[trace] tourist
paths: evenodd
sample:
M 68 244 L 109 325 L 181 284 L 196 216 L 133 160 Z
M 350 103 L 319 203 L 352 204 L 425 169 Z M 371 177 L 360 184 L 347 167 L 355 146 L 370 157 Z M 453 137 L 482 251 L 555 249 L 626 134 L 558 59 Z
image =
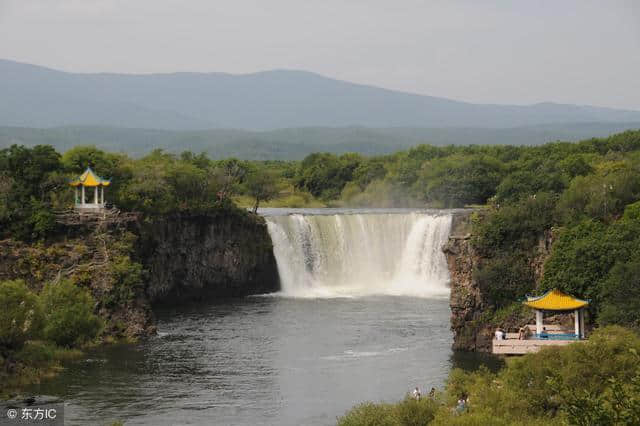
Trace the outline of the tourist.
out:
M 540 335 L 540 338 L 544 339 L 548 339 L 549 337 L 549 336 L 546 330 L 546 327 L 544 327 L 543 326 L 542 331 Z
M 459 398 L 459 399 L 455 410 L 457 414 L 461 414 L 462 413 L 466 410 L 467 406 L 467 400 L 464 395 Z
M 418 387 L 416 387 L 412 393 L 412 397 L 416 400 L 420 400 L 421 395 L 420 391 Z
M 501 329 L 499 327 L 495 332 L 495 336 L 496 340 L 502 340 L 503 338 L 503 333 Z
M 518 339 L 521 340 L 525 340 L 526 338 L 526 334 L 524 326 L 519 328 L 519 332 Z
M 432 387 L 429 393 L 429 398 L 433 399 L 435 396 L 436 389 L 433 387 Z

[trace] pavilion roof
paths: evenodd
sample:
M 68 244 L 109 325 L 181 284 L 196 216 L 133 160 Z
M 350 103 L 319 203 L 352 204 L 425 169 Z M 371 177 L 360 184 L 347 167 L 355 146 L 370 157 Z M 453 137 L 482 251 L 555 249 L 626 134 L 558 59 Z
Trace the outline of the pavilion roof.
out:
M 581 308 L 589 304 L 589 301 L 576 298 L 556 289 L 553 289 L 538 297 L 527 296 L 527 300 L 523 303 L 532 308 L 540 310 L 561 311 L 567 311 Z
M 70 184 L 72 186 L 84 186 L 88 187 L 105 186 L 109 186 L 111 182 L 98 176 L 89 166 L 83 174 L 79 177 L 73 180 Z

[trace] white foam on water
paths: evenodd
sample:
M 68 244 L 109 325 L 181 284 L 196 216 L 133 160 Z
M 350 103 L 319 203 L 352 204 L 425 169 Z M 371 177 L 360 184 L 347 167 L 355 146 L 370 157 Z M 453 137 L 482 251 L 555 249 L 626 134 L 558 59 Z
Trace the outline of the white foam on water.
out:
M 295 214 L 266 217 L 268 229 L 272 239 L 282 289 L 277 295 L 296 298 L 325 298 L 358 297 L 372 295 L 389 295 L 434 298 L 449 296 L 449 274 L 445 257 L 441 249 L 449 235 L 452 218 L 451 214 L 436 214 L 417 212 L 408 213 L 311 215 Z

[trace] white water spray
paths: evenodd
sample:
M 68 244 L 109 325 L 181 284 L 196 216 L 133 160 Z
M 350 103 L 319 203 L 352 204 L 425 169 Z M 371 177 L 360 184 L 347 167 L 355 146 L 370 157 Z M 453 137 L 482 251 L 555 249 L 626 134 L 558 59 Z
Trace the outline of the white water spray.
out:
M 291 297 L 347 297 L 378 294 L 401 295 L 423 297 L 444 297 L 449 295 L 449 275 L 445 257 L 441 250 L 449 235 L 452 218 L 450 214 L 437 215 L 418 212 L 404 213 L 358 213 L 327 215 L 312 215 L 296 214 L 266 217 L 269 232 L 272 239 L 282 287 L 281 294 Z

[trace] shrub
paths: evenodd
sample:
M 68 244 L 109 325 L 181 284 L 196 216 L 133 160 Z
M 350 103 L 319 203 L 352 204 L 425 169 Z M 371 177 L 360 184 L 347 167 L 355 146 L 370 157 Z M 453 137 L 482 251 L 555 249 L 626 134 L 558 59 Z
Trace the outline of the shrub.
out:
M 438 409 L 438 403 L 433 399 L 425 397 L 419 400 L 408 397 L 401 402 L 397 404 L 393 407 L 393 413 L 399 425 L 408 426 L 417 426 L 424 425 L 432 421 Z
M 4 281 L 0 282 L 0 347 L 12 351 L 21 349 L 27 340 L 37 337 L 37 334 L 41 327 L 42 315 L 42 310 L 36 295 L 30 291 L 22 280 Z
M 495 210 L 486 218 L 474 222 L 474 238 L 473 242 L 474 246 L 483 256 L 490 257 L 499 251 L 508 252 L 515 248 L 528 250 L 536 244 L 543 232 L 551 227 L 554 222 L 553 212 L 556 200 L 554 194 L 544 193 L 539 193 L 533 196 Z
M 492 305 L 498 307 L 505 306 L 521 299 L 534 287 L 535 283 L 533 272 L 528 263 L 529 258 L 526 252 L 520 251 L 513 251 L 493 258 L 486 261 L 474 271 L 474 276 L 482 293 L 487 296 L 488 302 Z
M 640 260 L 636 259 L 629 262 L 618 262 L 612 269 L 607 279 L 604 284 L 603 295 L 603 305 L 599 317 L 599 323 L 604 325 L 611 324 L 620 324 L 636 328 L 640 328 Z
M 58 283 L 50 283 L 45 286 L 40 296 L 44 307 L 45 318 L 44 337 L 62 346 L 71 346 L 81 344 L 94 339 L 98 334 L 102 325 L 101 321 L 93 312 L 94 300 L 87 290 L 79 287 L 69 280 L 63 280 Z
M 338 419 L 338 426 L 396 426 L 399 424 L 393 415 L 393 410 L 391 404 L 375 404 L 370 402 L 366 402 L 359 405 L 352 409 L 344 416 Z
M 631 331 L 618 326 L 602 327 L 594 332 L 588 341 L 563 347 L 550 347 L 533 354 L 511 359 L 498 374 L 493 374 L 484 368 L 471 374 L 455 368 L 450 374 L 446 390 L 446 399 L 449 409 L 437 411 L 434 425 L 517 424 L 527 425 L 560 424 L 566 423 L 583 425 L 600 424 L 638 424 L 640 409 L 640 371 L 638 367 L 640 348 L 640 337 Z M 469 395 L 468 412 L 458 415 L 451 409 L 461 395 Z

